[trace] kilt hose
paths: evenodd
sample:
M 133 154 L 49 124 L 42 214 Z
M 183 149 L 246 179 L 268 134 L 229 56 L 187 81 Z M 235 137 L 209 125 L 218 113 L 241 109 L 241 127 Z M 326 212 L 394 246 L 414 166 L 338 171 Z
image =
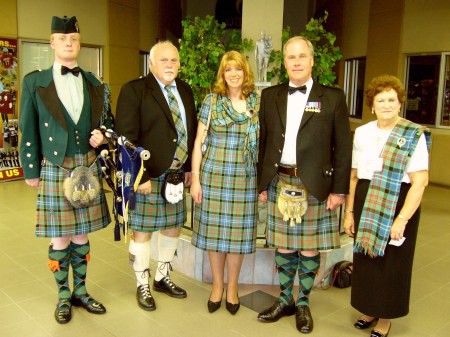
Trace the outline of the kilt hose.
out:
M 96 158 L 95 150 L 92 150 L 87 153 L 65 158 L 62 168 L 55 165 L 48 161 L 41 168 L 39 189 L 37 200 L 37 214 L 36 237 L 64 237 L 90 233 L 105 228 L 111 221 L 110 214 L 102 186 L 100 181 L 100 192 L 88 207 L 76 209 L 70 203 L 64 196 L 63 187 L 64 180 L 69 176 L 69 172 L 78 166 L 85 166 L 90 167 Z M 101 174 L 101 167 L 98 161 L 91 168 L 93 175 L 100 180 Z
M 159 177 L 150 179 L 151 183 L 152 189 L 150 194 L 144 194 L 136 193 L 136 198 L 135 209 L 129 211 L 129 224 L 131 229 L 141 232 L 153 232 L 166 229 L 181 227 L 187 221 L 186 204 L 186 194 L 184 194 L 183 200 L 175 204 L 171 204 L 164 199 L 161 194 L 161 191 L 166 175 L 175 171 L 169 169 Z
M 308 193 L 307 199 L 308 205 L 306 213 L 302 217 L 302 223 L 296 223 L 294 227 L 289 226 L 289 221 L 283 221 L 283 216 L 279 210 L 277 202 L 281 186 L 280 177 L 286 185 L 287 184 L 299 186 L 303 186 L 300 178 L 279 173 L 273 178 L 268 188 L 268 210 L 267 233 L 267 243 L 272 246 L 279 248 L 293 250 L 315 250 L 313 251 L 334 249 L 340 247 L 340 241 L 338 224 L 336 211 L 326 210 L 326 200 L 321 202 Z

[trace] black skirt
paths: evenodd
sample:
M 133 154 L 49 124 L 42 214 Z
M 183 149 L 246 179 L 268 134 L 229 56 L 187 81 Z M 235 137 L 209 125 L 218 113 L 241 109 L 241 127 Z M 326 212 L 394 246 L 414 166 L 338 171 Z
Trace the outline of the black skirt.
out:
M 389 319 L 406 316 L 409 311 L 410 293 L 413 261 L 420 214 L 420 206 L 409 220 L 404 233 L 405 241 L 400 247 L 387 245 L 383 256 L 373 258 L 361 253 L 353 253 L 353 263 L 351 299 L 351 305 L 360 312 L 373 317 Z M 355 230 L 356 234 L 370 180 L 359 180 L 356 188 L 354 206 Z M 395 212 L 396 217 L 403 205 L 408 191 L 411 185 L 402 183 L 397 205 Z

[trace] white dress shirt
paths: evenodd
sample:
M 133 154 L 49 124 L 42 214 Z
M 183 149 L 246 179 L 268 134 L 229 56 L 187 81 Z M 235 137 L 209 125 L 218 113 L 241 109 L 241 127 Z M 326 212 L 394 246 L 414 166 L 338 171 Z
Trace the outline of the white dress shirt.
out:
M 75 124 L 77 124 L 81 114 L 84 101 L 83 86 L 83 80 L 81 72 L 78 76 L 74 76 L 71 72 L 64 75 L 61 74 L 61 67 L 62 65 L 55 61 L 53 65 L 53 78 L 58 96 L 64 106 L 68 112 Z
M 289 166 L 297 166 L 296 158 L 296 153 L 297 136 L 308 98 L 314 81 L 311 79 L 305 83 L 307 90 L 305 94 L 298 91 L 292 94 L 288 94 L 285 140 L 281 160 L 281 164 Z M 293 83 L 289 82 L 289 86 L 296 87 Z

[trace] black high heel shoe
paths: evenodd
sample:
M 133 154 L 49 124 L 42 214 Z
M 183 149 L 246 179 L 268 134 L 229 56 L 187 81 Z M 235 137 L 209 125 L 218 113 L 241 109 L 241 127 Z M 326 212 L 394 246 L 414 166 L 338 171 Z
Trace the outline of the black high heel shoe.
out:
M 221 307 L 222 299 L 221 297 L 220 301 L 216 302 L 212 302 L 209 298 L 207 303 L 208 309 L 209 312 L 212 313 L 216 311 Z M 222 296 L 223 298 L 223 294 L 222 292 Z
M 239 310 L 240 306 L 240 301 L 238 296 L 238 303 L 236 304 L 231 303 L 226 300 L 226 308 L 229 313 L 230 311 L 230 314 L 235 315 L 238 310 Z

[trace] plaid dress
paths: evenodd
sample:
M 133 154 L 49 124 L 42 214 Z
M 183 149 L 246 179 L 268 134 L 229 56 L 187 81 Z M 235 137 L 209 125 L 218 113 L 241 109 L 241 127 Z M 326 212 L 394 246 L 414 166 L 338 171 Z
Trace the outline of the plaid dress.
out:
M 186 205 L 185 198 L 181 201 L 175 204 L 171 204 L 164 200 L 161 194 L 161 191 L 166 174 L 175 171 L 169 170 L 159 177 L 150 179 L 152 189 L 150 194 L 135 193 L 136 198 L 135 209 L 129 211 L 129 224 L 131 229 L 142 232 L 152 232 L 167 229 L 176 228 L 181 226 L 185 223 L 187 218 L 186 211 Z
M 244 161 L 244 152 L 248 123 L 232 123 L 228 125 L 217 125 L 214 120 L 217 116 L 213 108 L 209 132 L 209 144 L 201 165 L 200 179 L 202 190 L 202 203 L 195 206 L 192 241 L 194 246 L 203 250 L 226 253 L 247 254 L 255 252 L 256 247 L 257 199 L 256 165 L 252 164 L 247 169 Z M 209 112 L 209 106 L 203 106 L 199 120 L 206 126 Z M 221 109 L 220 105 L 217 109 Z
M 331 211 L 326 209 L 326 201 L 320 202 L 312 195 L 308 194 L 307 199 L 308 205 L 306 213 L 302 217 L 302 222 L 297 224 L 293 227 L 289 227 L 289 221 L 283 221 L 283 217 L 278 208 L 277 200 L 281 188 L 280 177 L 285 184 L 296 185 L 302 185 L 300 178 L 281 174 L 277 174 L 269 185 L 268 192 L 268 220 L 267 243 L 277 248 L 297 250 L 326 250 L 340 247 L 339 231 L 336 211 Z
M 64 237 L 90 233 L 106 227 L 111 221 L 107 203 L 101 184 L 99 194 L 89 207 L 77 209 L 74 208 L 65 197 L 62 188 L 64 180 L 70 175 L 67 171 L 47 161 L 41 170 L 40 181 L 37 202 L 37 213 L 36 236 L 41 237 Z M 76 155 L 74 158 L 66 158 L 62 166 L 69 171 L 78 166 L 89 166 L 95 161 L 95 152 L 92 150 L 85 154 Z M 90 169 L 95 177 L 101 177 L 101 170 L 100 165 L 98 162 Z

